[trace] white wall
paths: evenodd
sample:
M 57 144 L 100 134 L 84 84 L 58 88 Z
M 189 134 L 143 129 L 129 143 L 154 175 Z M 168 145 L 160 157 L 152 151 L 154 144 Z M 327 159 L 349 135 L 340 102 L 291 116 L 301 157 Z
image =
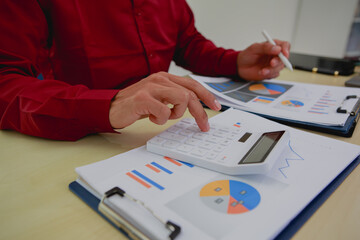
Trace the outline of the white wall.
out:
M 187 0 L 194 12 L 196 21 L 196 25 L 200 32 L 214 41 L 218 45 L 230 48 L 242 49 L 256 41 L 264 41 L 261 31 L 265 29 L 275 38 L 279 38 L 287 40 L 291 40 L 293 26 L 295 22 L 295 14 L 297 10 L 297 6 L 298 0 Z
M 206 37 L 214 41 L 215 45 L 239 50 L 243 49 L 255 42 L 265 41 L 260 31 L 266 29 L 272 37 L 289 41 L 292 46 L 291 50 L 295 52 L 326 56 L 339 57 L 344 57 L 347 41 L 358 0 L 187 0 L 195 15 L 195 23 L 199 31 Z M 174 74 L 181 75 L 185 75 L 190 73 L 172 64 L 169 71 Z
M 265 28 L 272 37 L 289 41 L 291 40 L 297 12 L 298 0 L 186 0 L 194 12 L 196 28 L 206 37 L 212 40 L 218 46 L 240 50 L 255 42 L 261 42 L 265 40 L 260 32 Z M 174 74 L 181 75 L 187 74 L 188 72 L 172 64 L 169 71 Z
M 359 0 L 301 0 L 299 6 L 300 15 L 294 27 L 295 31 L 292 41 L 292 51 L 323 56 L 335 57 L 340 58 L 344 57 L 348 40 L 358 1 Z

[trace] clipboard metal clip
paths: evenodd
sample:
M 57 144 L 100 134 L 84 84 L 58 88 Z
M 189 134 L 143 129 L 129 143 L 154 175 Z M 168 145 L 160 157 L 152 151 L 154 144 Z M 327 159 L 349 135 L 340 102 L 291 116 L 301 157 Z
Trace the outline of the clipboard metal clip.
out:
M 181 231 L 181 227 L 170 221 L 165 221 L 158 216 L 148 207 L 141 201 L 132 197 L 119 187 L 114 187 L 105 193 L 100 202 L 98 206 L 98 210 L 105 216 L 115 225 L 124 231 L 131 239 L 138 240 L 151 240 L 150 236 L 147 236 L 130 222 L 115 212 L 109 205 L 105 203 L 105 200 L 111 197 L 111 196 L 118 195 L 122 197 L 125 197 L 146 209 L 149 212 L 159 221 L 170 231 L 168 238 L 172 240 L 176 238 Z
M 339 107 L 337 108 L 336 112 L 338 113 L 342 113 L 346 114 L 349 113 L 351 117 L 352 116 L 356 115 L 360 108 L 360 97 L 355 95 L 348 95 L 343 101 Z M 353 98 L 358 98 L 358 99 L 351 111 L 349 111 L 345 108 L 343 108 L 344 103 L 348 100 L 351 99 L 355 99 Z

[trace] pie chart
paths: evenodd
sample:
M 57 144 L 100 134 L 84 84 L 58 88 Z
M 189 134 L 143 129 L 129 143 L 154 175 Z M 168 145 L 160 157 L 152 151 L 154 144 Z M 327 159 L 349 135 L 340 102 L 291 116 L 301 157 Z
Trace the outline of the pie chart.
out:
M 296 100 L 284 100 L 286 101 L 282 101 L 281 104 L 289 107 L 300 107 L 304 106 L 304 103 L 301 102 Z
M 205 205 L 214 210 L 226 214 L 239 214 L 248 212 L 256 208 L 260 202 L 261 198 L 259 192 L 253 187 L 243 182 L 238 181 L 234 180 L 217 180 L 219 181 L 214 181 L 207 184 L 200 190 L 200 196 L 201 200 Z
M 254 84 L 250 86 L 249 85 L 249 90 L 258 94 L 265 95 L 278 95 L 283 93 L 287 90 L 283 86 L 275 84 L 267 83 L 257 83 L 259 84 Z

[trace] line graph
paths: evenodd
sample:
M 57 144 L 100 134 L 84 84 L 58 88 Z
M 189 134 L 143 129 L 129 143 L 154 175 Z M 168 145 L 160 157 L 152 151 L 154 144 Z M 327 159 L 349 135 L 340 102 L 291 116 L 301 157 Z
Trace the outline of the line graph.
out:
M 302 157 L 296 152 L 294 150 L 290 144 L 290 140 L 289 139 L 288 145 L 292 153 L 296 155 L 298 157 L 293 158 L 293 157 L 288 158 L 290 157 L 285 158 L 285 161 L 286 165 L 279 168 L 278 168 L 281 174 L 286 178 L 287 178 L 287 176 L 284 172 L 283 170 L 290 167 L 290 165 L 289 161 L 302 161 L 306 160 Z

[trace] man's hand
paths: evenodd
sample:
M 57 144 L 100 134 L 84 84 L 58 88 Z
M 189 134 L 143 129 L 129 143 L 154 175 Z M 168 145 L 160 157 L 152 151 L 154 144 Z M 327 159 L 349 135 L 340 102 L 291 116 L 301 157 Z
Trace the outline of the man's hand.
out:
M 248 80 L 261 80 L 265 79 L 274 78 L 278 76 L 280 71 L 284 68 L 284 65 L 278 56 L 281 51 L 288 59 L 290 49 L 290 45 L 287 41 L 274 40 L 277 45 L 275 46 L 268 42 L 259 43 L 255 43 L 250 46 L 243 51 L 239 53 L 237 61 L 238 73 L 241 78 Z
M 216 100 L 214 96 L 199 83 L 193 79 L 177 76 L 164 72 L 160 72 L 151 75 L 132 85 L 118 92 L 111 103 L 109 115 L 110 121 L 113 128 L 123 128 L 130 125 L 139 119 L 147 116 L 153 122 L 160 125 L 165 124 L 167 120 L 181 118 L 188 107 L 190 113 L 195 119 L 199 127 L 203 131 L 208 131 L 209 127 L 207 115 L 198 99 L 203 101 L 208 107 L 214 110 L 220 110 L 221 106 Z M 167 106 L 171 103 L 172 107 Z

